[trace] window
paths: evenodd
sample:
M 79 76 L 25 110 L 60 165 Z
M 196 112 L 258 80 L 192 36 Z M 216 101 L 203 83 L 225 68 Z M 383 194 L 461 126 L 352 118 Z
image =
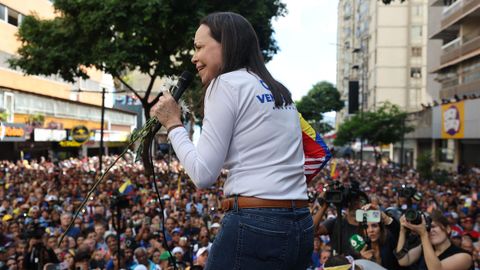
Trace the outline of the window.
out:
M 447 140 L 441 140 L 440 143 L 440 154 L 439 158 L 441 162 L 447 162 L 452 163 L 454 159 L 454 141 L 453 139 L 449 139 Z
M 14 26 L 18 26 L 19 25 L 20 13 L 11 9 L 8 9 L 8 23 L 14 25 Z
M 411 53 L 412 57 L 421 57 L 422 55 L 422 47 L 412 47 L 411 49 Z
M 23 19 L 23 15 L 20 13 L 5 6 L 1 4 L 0 5 L 0 20 L 2 20 L 10 24 L 15 26 L 19 26 L 21 23 Z
M 5 6 L 0 4 L 0 20 L 2 20 L 6 21 L 6 8 Z
M 413 78 L 421 78 L 422 76 L 421 72 L 421 68 L 417 67 L 412 67 L 410 70 L 410 77 Z
M 412 26 L 411 29 L 411 39 L 415 41 L 416 41 L 420 40 L 423 34 L 422 33 L 422 26 L 420 25 L 416 25 L 418 26 Z
M 8 115 L 7 122 L 13 123 L 12 122 L 14 121 L 14 94 L 9 92 L 5 92 L 4 99 L 4 106 Z

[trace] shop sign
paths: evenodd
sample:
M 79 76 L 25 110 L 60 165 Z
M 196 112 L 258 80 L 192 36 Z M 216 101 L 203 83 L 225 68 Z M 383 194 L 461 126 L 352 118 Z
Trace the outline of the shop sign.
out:
M 40 142 L 43 141 L 53 141 L 57 142 L 61 141 L 66 140 L 67 136 L 67 134 L 66 130 L 52 129 L 45 129 L 35 128 L 34 131 L 34 141 Z
M 90 133 L 87 127 L 81 125 L 79 126 L 75 126 L 71 131 L 71 136 L 74 142 L 80 143 L 81 144 L 89 140 L 90 136 Z
M 451 103 L 441 106 L 441 120 L 442 118 L 441 127 L 441 138 L 447 139 L 451 139 L 455 138 L 457 139 L 464 138 L 465 123 L 464 118 L 464 101 L 459 102 Z
M 77 142 L 73 141 L 60 141 L 59 144 L 62 147 L 78 147 L 82 146 L 82 143 Z
M 25 135 L 25 124 L 6 123 L 2 122 L 0 124 L 0 141 L 10 142 L 21 141 L 26 141 Z
M 103 139 L 104 142 L 124 142 L 128 141 L 130 134 L 129 132 L 122 131 L 104 130 Z M 100 141 L 101 135 L 101 131 L 96 129 L 93 137 L 94 141 Z

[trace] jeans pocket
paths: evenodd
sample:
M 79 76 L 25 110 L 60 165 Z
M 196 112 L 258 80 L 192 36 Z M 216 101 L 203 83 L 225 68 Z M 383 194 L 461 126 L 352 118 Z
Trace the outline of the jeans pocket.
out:
M 288 232 L 284 231 L 278 231 L 271 228 L 262 228 L 255 225 L 240 223 L 239 227 L 238 249 L 236 261 L 234 269 L 281 269 L 285 266 L 288 244 Z

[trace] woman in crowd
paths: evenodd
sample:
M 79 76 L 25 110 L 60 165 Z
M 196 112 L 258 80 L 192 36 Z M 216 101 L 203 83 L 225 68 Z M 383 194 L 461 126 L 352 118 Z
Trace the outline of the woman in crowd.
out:
M 472 269 L 472 256 L 466 251 L 452 244 L 449 238 L 451 231 L 447 218 L 439 211 L 434 211 L 431 215 L 431 227 L 428 232 L 427 225 L 424 217 L 422 215 L 422 222 L 418 225 L 408 222 L 404 216 L 401 217 L 401 227 L 396 250 L 396 255 L 399 265 L 404 266 L 416 265 L 416 269 L 425 270 L 463 270 Z M 404 248 L 406 238 L 407 230 L 416 233 L 420 238 L 421 244 L 408 250 Z
M 399 269 L 399 265 L 394 256 L 394 252 L 398 236 L 399 226 L 398 221 L 386 214 L 382 210 L 380 222 L 368 222 L 365 224 L 366 228 L 365 232 L 369 243 L 363 247 L 363 248 L 360 252 L 362 258 L 373 261 L 382 266 L 388 269 L 393 269 L 391 270 Z M 363 207 L 363 211 L 375 210 L 379 209 L 380 202 L 377 197 L 374 202 Z

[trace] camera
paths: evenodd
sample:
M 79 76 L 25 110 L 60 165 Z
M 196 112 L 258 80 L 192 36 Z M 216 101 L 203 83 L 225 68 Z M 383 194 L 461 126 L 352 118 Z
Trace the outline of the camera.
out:
M 418 192 L 415 188 L 416 187 L 408 187 L 404 185 L 402 185 L 398 192 L 399 192 L 399 196 L 408 199 L 413 199 L 417 201 L 420 201 L 422 198 L 422 193 Z
M 417 225 L 421 224 L 423 212 L 410 208 L 408 208 L 405 212 L 405 217 L 407 221 L 413 224 Z
M 116 193 L 114 193 L 113 195 L 112 193 L 110 204 L 111 208 L 115 208 L 117 207 L 121 209 L 124 209 L 129 207 L 130 205 L 130 203 L 127 197 L 124 195 Z
M 430 231 L 432 222 L 432 220 L 430 216 L 421 211 L 415 210 L 410 208 L 405 211 L 405 217 L 407 221 L 413 224 L 418 225 L 422 223 L 422 215 L 425 219 L 426 227 L 427 227 L 427 231 Z
M 44 228 L 40 227 L 38 223 L 32 223 L 28 225 L 24 233 L 24 237 L 27 239 L 40 239 L 42 238 L 45 231 Z
M 335 181 L 325 189 L 325 202 L 342 206 L 346 206 L 350 202 L 354 201 L 358 199 L 362 200 L 362 204 L 368 203 L 368 197 L 365 193 L 360 190 L 358 182 L 353 180 L 351 183 L 350 187 L 346 187 L 339 182 Z

